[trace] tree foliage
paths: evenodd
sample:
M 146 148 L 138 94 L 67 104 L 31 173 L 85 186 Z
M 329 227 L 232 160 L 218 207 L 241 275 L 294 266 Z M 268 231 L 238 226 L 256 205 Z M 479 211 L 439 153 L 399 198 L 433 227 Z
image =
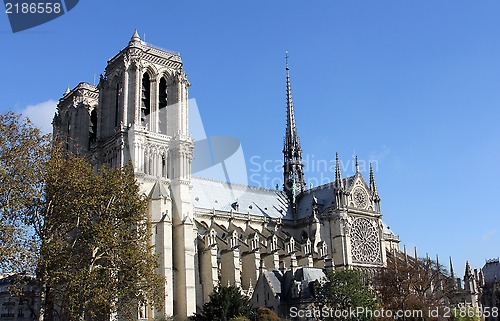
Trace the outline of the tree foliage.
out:
M 256 311 L 256 320 L 259 321 L 280 321 L 281 319 L 271 310 L 267 308 L 262 307 L 258 307 Z
M 5 114 L 0 114 L 0 258 L 0 273 L 15 272 L 34 272 L 38 243 L 35 234 L 31 228 L 33 215 L 40 203 L 43 193 L 43 175 L 48 158 L 50 147 L 48 135 L 42 135 L 39 129 L 34 126 L 29 120 L 10 112 Z
M 326 311 L 350 311 L 350 309 L 356 310 L 358 308 L 362 308 L 366 311 L 374 311 L 377 307 L 376 295 L 371 291 L 367 283 L 367 280 L 361 272 L 354 270 L 338 270 L 336 271 L 327 271 L 325 282 L 320 286 L 319 293 L 317 297 L 317 303 L 323 311 L 326 307 Z M 325 320 L 370 320 L 373 319 L 364 314 L 351 317 L 350 315 L 337 317 L 331 314 Z
M 201 313 L 197 313 L 190 319 L 194 321 L 228 321 L 240 317 L 252 319 L 252 306 L 249 298 L 243 295 L 238 287 L 232 286 L 227 287 L 217 286 L 210 296 L 210 300 L 204 304 Z
M 43 306 L 45 319 L 51 319 L 55 310 L 70 320 L 94 319 L 103 319 L 110 313 L 118 311 L 122 318 L 132 319 L 139 303 L 159 304 L 163 282 L 155 272 L 157 264 L 150 245 L 150 225 L 146 215 L 146 203 L 139 195 L 139 188 L 135 180 L 131 166 L 120 169 L 101 168 L 97 175 L 85 160 L 67 155 L 56 149 L 49 162 L 45 177 L 45 204 L 41 213 L 44 224 L 39 231 L 42 241 L 38 272 L 44 292 Z
M 384 309 L 395 311 L 422 311 L 422 316 L 418 315 L 404 317 L 407 320 L 415 320 L 430 319 L 429 310 L 434 310 L 443 311 L 443 307 L 450 306 L 451 299 L 453 295 L 454 282 L 451 278 L 447 276 L 447 272 L 444 267 L 429 259 L 417 259 L 410 257 L 404 257 L 396 253 L 387 255 L 387 267 L 379 272 L 375 278 L 375 283 Z

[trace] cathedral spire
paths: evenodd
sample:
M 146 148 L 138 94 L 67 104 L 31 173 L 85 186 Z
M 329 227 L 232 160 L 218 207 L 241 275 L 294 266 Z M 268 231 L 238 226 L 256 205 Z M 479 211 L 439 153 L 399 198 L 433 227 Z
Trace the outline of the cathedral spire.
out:
M 296 203 L 296 196 L 300 194 L 305 188 L 303 167 L 302 158 L 302 151 L 300 145 L 296 127 L 290 80 L 290 76 L 288 62 L 288 52 L 286 52 L 286 89 L 287 111 L 286 134 L 283 152 L 284 158 L 284 189 L 293 205 Z

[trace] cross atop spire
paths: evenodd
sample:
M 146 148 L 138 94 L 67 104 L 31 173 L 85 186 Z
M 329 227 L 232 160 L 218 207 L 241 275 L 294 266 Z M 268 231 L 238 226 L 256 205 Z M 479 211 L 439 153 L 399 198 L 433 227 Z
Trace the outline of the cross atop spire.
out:
M 295 121 L 294 109 L 293 105 L 288 60 L 288 51 L 286 51 L 286 96 L 287 110 L 286 133 L 283 151 L 284 159 L 284 189 L 294 206 L 296 202 L 296 196 L 300 194 L 305 188 L 303 167 L 302 160 L 302 151 L 300 144 Z

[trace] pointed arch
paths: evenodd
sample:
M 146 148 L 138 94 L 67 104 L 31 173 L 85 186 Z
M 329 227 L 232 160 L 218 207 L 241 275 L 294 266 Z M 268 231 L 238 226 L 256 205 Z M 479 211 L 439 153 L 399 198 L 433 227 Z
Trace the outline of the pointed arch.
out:
M 90 149 L 92 144 L 96 142 L 97 136 L 97 107 L 95 107 L 91 110 L 90 114 L 89 131 L 89 145 L 88 147 L 90 151 Z
M 142 76 L 141 87 L 141 121 L 144 126 L 146 126 L 150 123 L 151 105 L 151 78 L 150 74 L 146 71 Z
M 160 79 L 158 87 L 158 109 L 159 115 L 158 113 L 159 132 L 162 134 L 167 134 L 167 98 L 168 100 L 167 93 L 167 82 L 166 78 L 162 76 Z

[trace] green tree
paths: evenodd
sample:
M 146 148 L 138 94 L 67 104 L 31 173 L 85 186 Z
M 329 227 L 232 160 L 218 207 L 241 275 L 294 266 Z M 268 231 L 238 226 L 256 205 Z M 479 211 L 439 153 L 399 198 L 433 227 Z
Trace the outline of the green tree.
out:
M 240 317 L 252 319 L 252 308 L 250 299 L 242 294 L 240 288 L 233 286 L 227 287 L 217 286 L 210 296 L 210 300 L 204 304 L 201 313 L 196 313 L 190 320 L 197 321 L 228 321 Z
M 42 241 L 38 269 L 38 273 L 42 286 L 42 309 L 38 320 L 52 319 L 54 311 L 58 311 L 69 320 L 101 319 L 108 318 L 109 313 L 118 312 L 122 318 L 133 319 L 137 309 L 137 304 L 146 304 L 161 305 L 160 295 L 163 281 L 155 272 L 157 264 L 150 243 L 151 234 L 150 223 L 146 215 L 146 201 L 139 196 L 139 187 L 135 180 L 131 165 L 121 169 L 112 169 L 105 167 L 95 173 L 91 165 L 82 159 L 66 155 L 58 149 L 55 149 L 49 162 L 45 176 L 45 201 L 43 209 L 39 212 L 43 223 L 38 231 Z
M 34 126 L 29 120 L 13 113 L 0 114 L 0 258 L 0 273 L 12 272 L 17 273 L 25 272 L 34 273 L 34 267 L 36 266 L 38 239 L 32 228 L 33 213 L 37 210 L 42 196 L 44 183 L 43 176 L 46 163 L 49 157 L 50 144 L 48 135 L 42 135 L 39 129 Z
M 364 276 L 361 272 L 354 270 L 339 270 L 337 271 L 327 271 L 324 283 L 320 285 L 319 292 L 317 296 L 317 303 L 322 310 L 326 308 L 327 311 L 348 311 L 352 310 L 356 311 L 359 308 L 363 308 L 363 311 L 375 311 L 377 304 L 376 295 L 370 289 Z M 334 314 L 324 320 L 370 320 L 374 319 L 367 313 L 363 313 L 353 317 L 350 315 L 338 317 Z

